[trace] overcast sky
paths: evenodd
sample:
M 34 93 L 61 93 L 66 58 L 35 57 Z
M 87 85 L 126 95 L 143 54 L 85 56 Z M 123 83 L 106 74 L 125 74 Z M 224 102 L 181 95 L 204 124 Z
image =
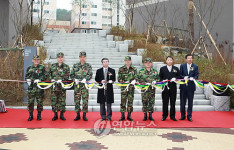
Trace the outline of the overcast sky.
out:
M 57 0 L 57 8 L 60 9 L 58 8 L 63 9 L 71 10 L 72 7 L 71 2 L 72 4 L 72 0 Z

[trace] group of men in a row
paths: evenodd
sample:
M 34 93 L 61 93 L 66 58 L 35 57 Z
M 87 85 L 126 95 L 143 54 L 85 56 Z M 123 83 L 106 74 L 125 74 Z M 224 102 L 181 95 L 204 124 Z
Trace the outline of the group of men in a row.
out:
M 185 58 L 187 63 L 181 65 L 180 69 L 173 65 L 173 59 L 170 55 L 166 59 L 166 63 L 167 65 L 161 68 L 159 74 L 156 69 L 153 68 L 151 59 L 147 57 L 144 61 L 144 65 L 145 67 L 137 72 L 137 69 L 132 65 L 131 56 L 126 56 L 124 60 L 125 61 L 125 65 L 119 68 L 118 75 L 118 83 L 130 83 L 126 90 L 126 86 L 121 86 L 121 101 L 120 108 L 121 116 L 120 121 L 125 120 L 125 112 L 127 112 L 127 120 L 133 121 L 131 114 L 133 111 L 133 107 L 135 84 L 150 85 L 147 89 L 142 90 L 142 110 L 144 114 L 143 121 L 149 120 L 154 121 L 154 119 L 152 115 L 154 111 L 155 99 L 155 85 L 160 81 L 167 82 L 162 93 L 163 107 L 162 121 L 165 121 L 168 116 L 168 104 L 170 100 L 170 119 L 176 121 L 175 114 L 175 106 L 177 94 L 177 85 L 174 81 L 181 79 L 188 80 L 188 83 L 180 85 L 180 104 L 181 116 L 180 120 L 186 119 L 185 105 L 188 98 L 187 120 L 192 121 L 192 113 L 194 92 L 196 88 L 193 80 L 198 79 L 198 66 L 192 63 L 193 61 L 193 56 L 189 53 Z M 51 100 L 52 110 L 54 113 L 53 121 L 58 120 L 58 113 L 60 110 L 60 120 L 66 120 L 64 114 L 66 110 L 66 91 L 59 82 L 65 82 L 70 80 L 74 81 L 74 97 L 76 116 L 73 121 L 81 120 L 81 98 L 83 101 L 82 108 L 84 121 L 88 121 L 86 114 L 88 110 L 89 91 L 84 84 L 88 83 L 92 78 L 93 73 L 91 65 L 86 62 L 86 52 L 80 52 L 79 57 L 79 62 L 73 65 L 71 72 L 68 65 L 64 63 L 64 53 L 61 52 L 57 54 L 57 63 L 52 64 L 47 74 L 44 66 L 40 63 L 40 59 L 38 55 L 34 55 L 33 60 L 32 59 L 33 65 L 29 66 L 25 77 L 29 86 L 28 89 L 28 109 L 30 114 L 28 121 L 33 121 L 34 100 L 37 99 L 37 109 L 38 111 L 37 120 L 41 120 L 41 113 L 43 109 L 43 101 L 44 93 L 42 89 L 38 88 L 37 83 L 46 80 L 47 76 L 50 81 L 55 83 L 51 88 Z M 112 113 L 112 103 L 114 103 L 114 99 L 113 84 L 116 80 L 115 70 L 109 67 L 109 58 L 104 58 L 101 60 L 103 67 L 96 71 L 95 81 L 103 88 L 98 88 L 97 103 L 100 103 L 100 113 L 102 121 L 107 120 L 111 121 Z M 107 111 L 106 109 L 105 105 L 107 105 Z

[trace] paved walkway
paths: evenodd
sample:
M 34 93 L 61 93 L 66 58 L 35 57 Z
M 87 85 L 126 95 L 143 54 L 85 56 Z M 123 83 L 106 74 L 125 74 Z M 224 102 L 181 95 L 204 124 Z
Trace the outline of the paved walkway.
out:
M 105 149 L 118 150 L 122 149 L 135 150 L 201 150 L 234 150 L 234 129 L 222 128 L 200 128 L 168 129 L 146 129 L 148 128 L 140 129 L 106 129 L 103 131 L 91 129 L 37 129 L 15 128 L 0 128 L 0 150 L 70 150 L 98 150 Z

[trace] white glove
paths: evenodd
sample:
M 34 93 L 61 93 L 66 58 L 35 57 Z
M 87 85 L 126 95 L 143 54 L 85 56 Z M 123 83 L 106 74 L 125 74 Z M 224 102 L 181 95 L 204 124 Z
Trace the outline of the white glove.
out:
M 136 80 L 133 80 L 133 82 L 132 80 L 130 84 L 135 85 L 136 84 Z
M 170 82 L 175 82 L 176 80 L 176 78 L 172 78 Z
M 33 81 L 35 82 L 33 83 L 36 83 L 41 82 L 39 81 L 41 80 L 37 79 Z
M 185 75 L 184 80 L 187 80 L 188 78 L 188 76 L 186 76 Z
M 165 80 L 163 80 L 163 82 L 167 82 L 169 80 L 167 79 Z
M 106 81 L 107 80 L 102 80 L 101 83 L 105 83 Z
M 26 79 L 28 86 L 32 85 L 31 84 L 31 79 Z
M 82 83 L 86 83 L 86 79 L 85 78 L 80 82 Z
M 74 80 L 77 85 L 79 84 L 79 80 L 77 79 Z
M 127 83 L 129 83 L 129 81 L 124 82 Z
M 151 85 L 151 83 L 146 83 L 146 85 Z
M 113 81 L 111 80 L 109 80 L 108 83 L 113 83 Z
M 58 83 L 62 82 L 62 80 L 57 80 L 57 84 Z
M 157 84 L 157 82 L 155 81 L 153 81 L 152 84 L 153 85 Z
M 51 82 L 55 82 L 54 78 L 53 80 L 52 78 Z
M 192 77 L 190 77 L 189 80 L 194 81 L 194 78 Z

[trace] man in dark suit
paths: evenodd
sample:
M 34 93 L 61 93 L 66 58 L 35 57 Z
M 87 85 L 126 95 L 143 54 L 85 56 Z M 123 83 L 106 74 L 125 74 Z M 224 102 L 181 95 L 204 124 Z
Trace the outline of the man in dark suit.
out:
M 180 68 L 180 74 L 183 79 L 188 80 L 188 83 L 186 84 L 180 85 L 180 106 L 181 116 L 180 120 L 185 120 L 186 118 L 185 107 L 187 99 L 189 99 L 188 100 L 187 119 L 192 122 L 192 115 L 193 103 L 194 93 L 196 89 L 195 84 L 193 81 L 196 79 L 198 79 L 199 74 L 198 67 L 197 65 L 193 64 L 193 55 L 191 54 L 189 54 L 185 56 L 185 58 L 187 63 L 181 65 Z
M 174 66 L 173 63 L 173 57 L 169 56 L 166 59 L 166 66 L 160 68 L 160 74 L 159 72 L 160 81 L 164 81 L 171 80 L 164 88 L 164 91 L 162 92 L 163 108 L 162 121 L 165 121 L 168 116 L 168 108 L 169 98 L 170 100 L 170 119 L 174 121 L 177 121 L 175 117 L 175 106 L 177 94 L 177 86 L 175 82 L 173 82 L 177 79 L 180 79 L 180 73 L 178 67 Z
M 109 67 L 109 62 L 108 58 L 103 58 L 101 62 L 102 62 L 103 67 L 97 70 L 96 73 L 95 81 L 101 86 L 104 86 L 104 88 L 98 89 L 97 103 L 100 103 L 100 112 L 102 119 L 102 121 L 108 119 L 108 121 L 111 121 L 112 114 L 112 110 L 111 106 L 114 101 L 113 83 L 116 79 L 115 70 Z M 107 114 L 106 112 L 105 103 L 107 103 Z

